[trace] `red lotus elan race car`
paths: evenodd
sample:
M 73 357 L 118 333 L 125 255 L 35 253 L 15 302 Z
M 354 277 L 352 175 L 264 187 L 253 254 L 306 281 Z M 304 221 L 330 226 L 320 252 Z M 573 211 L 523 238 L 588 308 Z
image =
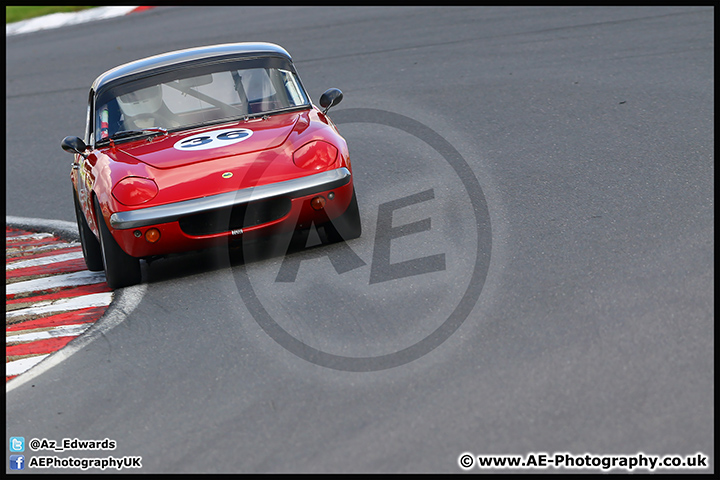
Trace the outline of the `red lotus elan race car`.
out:
M 310 102 L 289 54 L 277 45 L 266 43 L 236 43 L 186 49 L 142 59 L 112 69 L 99 76 L 90 88 L 85 137 L 65 137 L 61 148 L 74 154 L 71 176 L 75 209 L 85 262 L 90 271 L 105 271 L 108 284 L 114 289 L 141 282 L 140 259 L 202 249 L 240 239 L 246 240 L 308 229 L 314 224 L 327 242 L 355 239 L 362 233 L 347 145 L 326 113 L 343 98 L 339 89 L 329 89 L 320 97 L 321 110 Z

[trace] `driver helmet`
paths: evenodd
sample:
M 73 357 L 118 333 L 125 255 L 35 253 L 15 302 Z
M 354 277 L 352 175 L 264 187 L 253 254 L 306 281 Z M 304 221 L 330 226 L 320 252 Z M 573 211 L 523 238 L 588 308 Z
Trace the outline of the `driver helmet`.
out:
M 162 105 L 162 92 L 160 84 L 135 91 L 117 97 L 119 107 L 126 116 L 133 117 L 143 114 L 151 114 L 159 110 Z

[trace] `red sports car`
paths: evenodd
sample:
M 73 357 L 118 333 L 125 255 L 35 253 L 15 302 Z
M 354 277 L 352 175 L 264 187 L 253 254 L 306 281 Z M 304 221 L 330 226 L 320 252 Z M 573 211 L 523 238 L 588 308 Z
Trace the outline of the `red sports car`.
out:
M 279 46 L 267 43 L 237 43 L 187 49 L 149 57 L 117 67 L 100 75 L 90 87 L 85 138 L 65 137 L 61 148 L 74 154 L 71 176 L 77 221 L 86 265 L 91 271 L 105 270 L 108 284 L 114 289 L 141 282 L 140 259 L 201 249 L 236 240 L 248 240 L 310 228 L 313 223 L 326 241 L 339 241 L 359 237 L 361 226 L 347 145 L 326 113 L 343 98 L 339 89 L 329 89 L 320 97 L 321 110 L 310 102 L 289 54 Z

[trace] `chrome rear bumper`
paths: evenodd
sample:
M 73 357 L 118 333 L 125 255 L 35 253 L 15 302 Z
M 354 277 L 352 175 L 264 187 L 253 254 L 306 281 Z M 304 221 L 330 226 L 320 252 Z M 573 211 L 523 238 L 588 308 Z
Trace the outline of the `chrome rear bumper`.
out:
M 337 169 L 276 183 L 243 189 L 236 191 L 169 204 L 128 211 L 113 213 L 110 218 L 110 224 L 113 229 L 122 230 L 176 221 L 184 216 L 235 206 L 279 196 L 300 197 L 344 186 L 350 182 L 351 174 L 347 167 Z

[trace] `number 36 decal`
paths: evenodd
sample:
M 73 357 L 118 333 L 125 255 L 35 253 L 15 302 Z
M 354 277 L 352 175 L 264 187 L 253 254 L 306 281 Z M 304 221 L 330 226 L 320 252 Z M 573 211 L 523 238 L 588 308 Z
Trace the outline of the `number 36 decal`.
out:
M 250 137 L 253 133 L 251 130 L 243 128 L 235 128 L 231 129 L 224 129 L 212 131 L 194 135 L 183 139 L 174 144 L 175 149 L 183 151 L 192 151 L 203 150 L 222 147 L 243 141 Z

